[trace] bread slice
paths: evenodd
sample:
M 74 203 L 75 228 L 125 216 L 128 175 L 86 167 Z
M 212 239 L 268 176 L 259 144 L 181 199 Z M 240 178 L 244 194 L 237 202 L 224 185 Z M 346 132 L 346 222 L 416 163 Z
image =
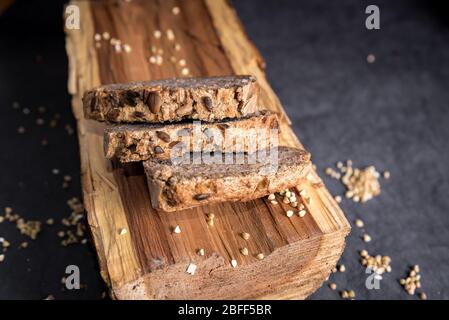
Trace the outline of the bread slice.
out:
M 212 123 L 206 122 L 188 122 L 164 125 L 160 124 L 132 124 L 122 125 L 112 124 L 107 127 L 104 134 L 104 149 L 106 157 L 110 159 L 116 157 L 122 162 L 142 161 L 151 158 L 168 159 L 172 156 L 179 156 L 187 152 L 199 151 L 228 152 L 254 152 L 260 149 L 268 149 L 272 146 L 278 146 L 279 125 L 276 114 L 268 112 L 260 112 L 244 118 L 224 120 Z
M 144 166 L 150 191 L 152 206 L 157 209 L 169 212 L 185 209 L 206 204 L 228 201 L 245 201 L 254 199 L 298 185 L 307 175 L 311 166 L 310 154 L 304 150 L 286 147 L 271 148 L 265 159 L 254 162 L 255 154 L 219 154 L 215 161 L 206 161 L 203 157 L 203 163 L 193 164 L 195 157 L 198 161 L 199 154 L 189 154 L 187 158 L 190 163 L 184 164 L 177 164 L 169 160 L 161 160 L 152 159 L 144 162 Z M 224 163 L 224 159 L 228 156 L 234 164 Z M 235 164 L 238 158 L 245 160 L 243 164 Z
M 180 121 L 184 119 L 196 119 L 210 121 L 239 117 L 253 113 L 257 111 L 258 88 L 255 77 L 242 75 L 238 76 L 204 77 L 194 78 L 179 78 L 122 84 L 114 84 L 101 86 L 86 92 L 83 97 L 84 113 L 86 118 L 102 121 L 117 122 L 129 122 L 156 123 Z

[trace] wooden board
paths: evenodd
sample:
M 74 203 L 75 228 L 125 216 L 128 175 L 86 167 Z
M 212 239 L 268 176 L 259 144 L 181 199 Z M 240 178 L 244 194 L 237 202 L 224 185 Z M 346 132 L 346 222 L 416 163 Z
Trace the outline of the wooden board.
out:
M 233 8 L 224 0 L 191 0 L 187 1 L 162 0 L 130 1 L 72 1 L 80 8 L 81 30 L 66 30 L 66 44 L 69 60 L 69 91 L 73 96 L 72 105 L 78 124 L 84 200 L 103 278 L 109 286 L 112 297 L 119 299 L 299 299 L 307 297 L 321 285 L 341 255 L 350 227 L 345 217 L 315 172 L 304 185 L 298 186 L 298 190 L 306 189 L 312 200 L 304 217 L 287 218 L 281 205 L 273 205 L 263 199 L 242 203 L 227 203 L 168 214 L 152 211 L 149 194 L 141 164 L 125 166 L 106 160 L 103 154 L 102 124 L 83 119 L 81 96 L 85 90 L 101 84 L 182 76 L 180 64 L 169 61 L 171 56 L 186 60 L 191 76 L 234 74 L 251 74 L 257 77 L 261 86 L 261 106 L 278 113 L 281 119 L 282 145 L 301 146 L 279 101 L 266 80 L 263 59 L 247 37 Z M 131 46 L 131 53 L 117 53 L 107 41 L 101 40 L 101 48 L 96 48 L 94 34 L 105 32 Z M 163 49 L 164 62 L 160 65 L 149 63 L 152 45 Z M 186 274 L 186 269 L 191 262 L 199 266 L 195 275 Z M 206 221 L 206 213 L 215 213 L 215 224 L 212 228 Z M 174 31 L 175 41 L 168 40 L 164 32 L 170 28 Z M 251 253 L 246 257 L 239 253 L 240 247 L 247 247 Z M 178 225 L 182 228 L 181 234 L 171 234 L 171 228 Z M 239 236 L 242 231 L 250 233 L 251 237 L 247 242 Z M 154 35 L 154 30 L 162 30 L 162 37 L 158 40 Z M 178 16 L 171 13 L 174 6 L 181 8 Z M 238 267 L 234 269 L 230 264 L 231 259 L 238 260 Z M 254 258 L 257 253 L 263 253 L 266 259 L 260 260 Z M 206 254 L 200 257 L 196 251 L 202 247 Z M 128 230 L 126 234 L 118 235 L 121 228 Z M 182 47 L 178 52 L 174 47 L 175 42 Z

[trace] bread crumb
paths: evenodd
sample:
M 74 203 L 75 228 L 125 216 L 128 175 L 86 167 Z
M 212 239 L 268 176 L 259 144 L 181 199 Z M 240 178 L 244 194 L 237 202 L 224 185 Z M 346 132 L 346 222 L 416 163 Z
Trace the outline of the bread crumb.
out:
M 197 266 L 195 264 L 191 263 L 190 263 L 186 271 L 189 274 L 194 275 L 197 268 Z

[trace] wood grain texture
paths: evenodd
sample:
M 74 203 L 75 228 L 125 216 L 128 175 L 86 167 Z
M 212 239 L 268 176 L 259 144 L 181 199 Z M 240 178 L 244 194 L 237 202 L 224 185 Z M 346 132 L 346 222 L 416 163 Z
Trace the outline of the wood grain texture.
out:
M 350 227 L 345 217 L 315 172 L 298 190 L 306 189 L 312 200 L 306 207 L 308 212 L 304 218 L 286 218 L 284 205 L 273 205 L 263 199 L 241 203 L 225 203 L 168 214 L 154 211 L 151 207 L 149 193 L 141 163 L 125 165 L 105 160 L 102 147 L 102 124 L 83 119 L 81 101 L 84 90 L 103 84 L 182 76 L 179 59 L 185 59 L 191 76 L 204 76 L 234 74 L 253 74 L 261 84 L 261 105 L 275 112 L 280 116 L 283 145 L 300 146 L 280 103 L 265 78 L 263 59 L 247 37 L 235 12 L 225 0 L 193 0 L 185 1 L 159 0 L 135 1 L 129 3 L 122 1 L 73 1 L 81 10 L 81 30 L 66 30 L 66 45 L 69 58 L 69 92 L 73 95 L 72 106 L 78 125 L 84 198 L 90 227 L 99 259 L 101 273 L 115 299 L 232 299 L 254 298 L 300 299 L 306 297 L 320 286 L 340 256 Z M 132 53 L 118 53 L 103 39 L 100 48 L 95 47 L 94 34 L 106 32 L 132 47 Z M 149 62 L 152 46 L 163 49 L 164 62 L 160 66 Z M 195 275 L 186 274 L 186 269 L 190 262 L 199 266 Z M 205 218 L 208 213 L 215 213 L 214 226 L 209 226 Z M 169 27 L 175 33 L 175 41 L 170 41 L 164 34 Z M 241 232 L 250 232 L 251 238 L 247 241 L 240 237 Z M 181 228 L 181 234 L 172 234 L 172 228 L 178 224 Z M 153 36 L 154 30 L 161 30 L 163 34 L 159 40 Z M 244 256 L 238 250 L 246 246 L 251 254 Z M 174 6 L 181 8 L 178 16 L 171 13 Z M 237 259 L 238 267 L 234 269 L 230 264 L 231 259 Z M 255 259 L 258 252 L 266 255 L 264 260 Z M 125 235 L 118 235 L 121 227 L 129 230 Z M 205 256 L 198 256 L 197 250 L 204 248 Z M 176 51 L 174 44 L 179 44 L 181 49 Z M 171 56 L 176 58 L 176 62 L 169 61 Z

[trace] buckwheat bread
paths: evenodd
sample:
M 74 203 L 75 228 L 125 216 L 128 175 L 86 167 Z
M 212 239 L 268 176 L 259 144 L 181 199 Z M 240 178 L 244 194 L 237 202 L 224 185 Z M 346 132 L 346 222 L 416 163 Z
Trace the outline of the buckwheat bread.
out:
M 106 157 L 110 159 L 116 157 L 122 162 L 142 161 L 150 158 L 167 159 L 174 155 L 179 157 L 182 153 L 193 152 L 195 147 L 197 151 L 232 152 L 254 152 L 260 149 L 267 149 L 278 144 L 279 125 L 276 114 L 268 112 L 261 112 L 238 119 L 223 120 L 215 122 L 188 122 L 164 125 L 160 124 L 127 124 L 123 125 L 111 124 L 104 131 L 104 149 Z
M 236 118 L 250 114 L 257 111 L 258 88 L 255 77 L 243 75 L 230 76 L 187 78 L 178 78 L 122 84 L 113 84 L 101 86 L 85 92 L 83 97 L 84 115 L 88 119 L 113 122 L 129 122 L 156 123 L 180 121 L 184 119 L 197 119 L 207 121 L 221 120 L 227 118 Z
M 270 165 L 275 164 L 269 155 L 265 160 L 254 163 L 249 163 L 249 159 L 254 158 L 254 155 L 242 154 L 220 154 L 215 163 L 211 164 L 199 163 L 175 164 L 170 160 L 160 160 L 152 159 L 144 162 L 144 167 L 146 174 L 151 198 L 152 206 L 156 209 L 169 212 L 185 209 L 206 204 L 228 201 L 246 201 L 262 197 L 275 192 L 298 185 L 307 175 L 311 166 L 310 154 L 304 150 L 286 147 L 278 147 L 278 164 L 274 171 Z M 227 155 L 235 161 L 239 155 L 245 160 L 244 164 L 227 164 L 222 161 Z M 191 161 L 197 154 L 190 154 L 187 158 Z

